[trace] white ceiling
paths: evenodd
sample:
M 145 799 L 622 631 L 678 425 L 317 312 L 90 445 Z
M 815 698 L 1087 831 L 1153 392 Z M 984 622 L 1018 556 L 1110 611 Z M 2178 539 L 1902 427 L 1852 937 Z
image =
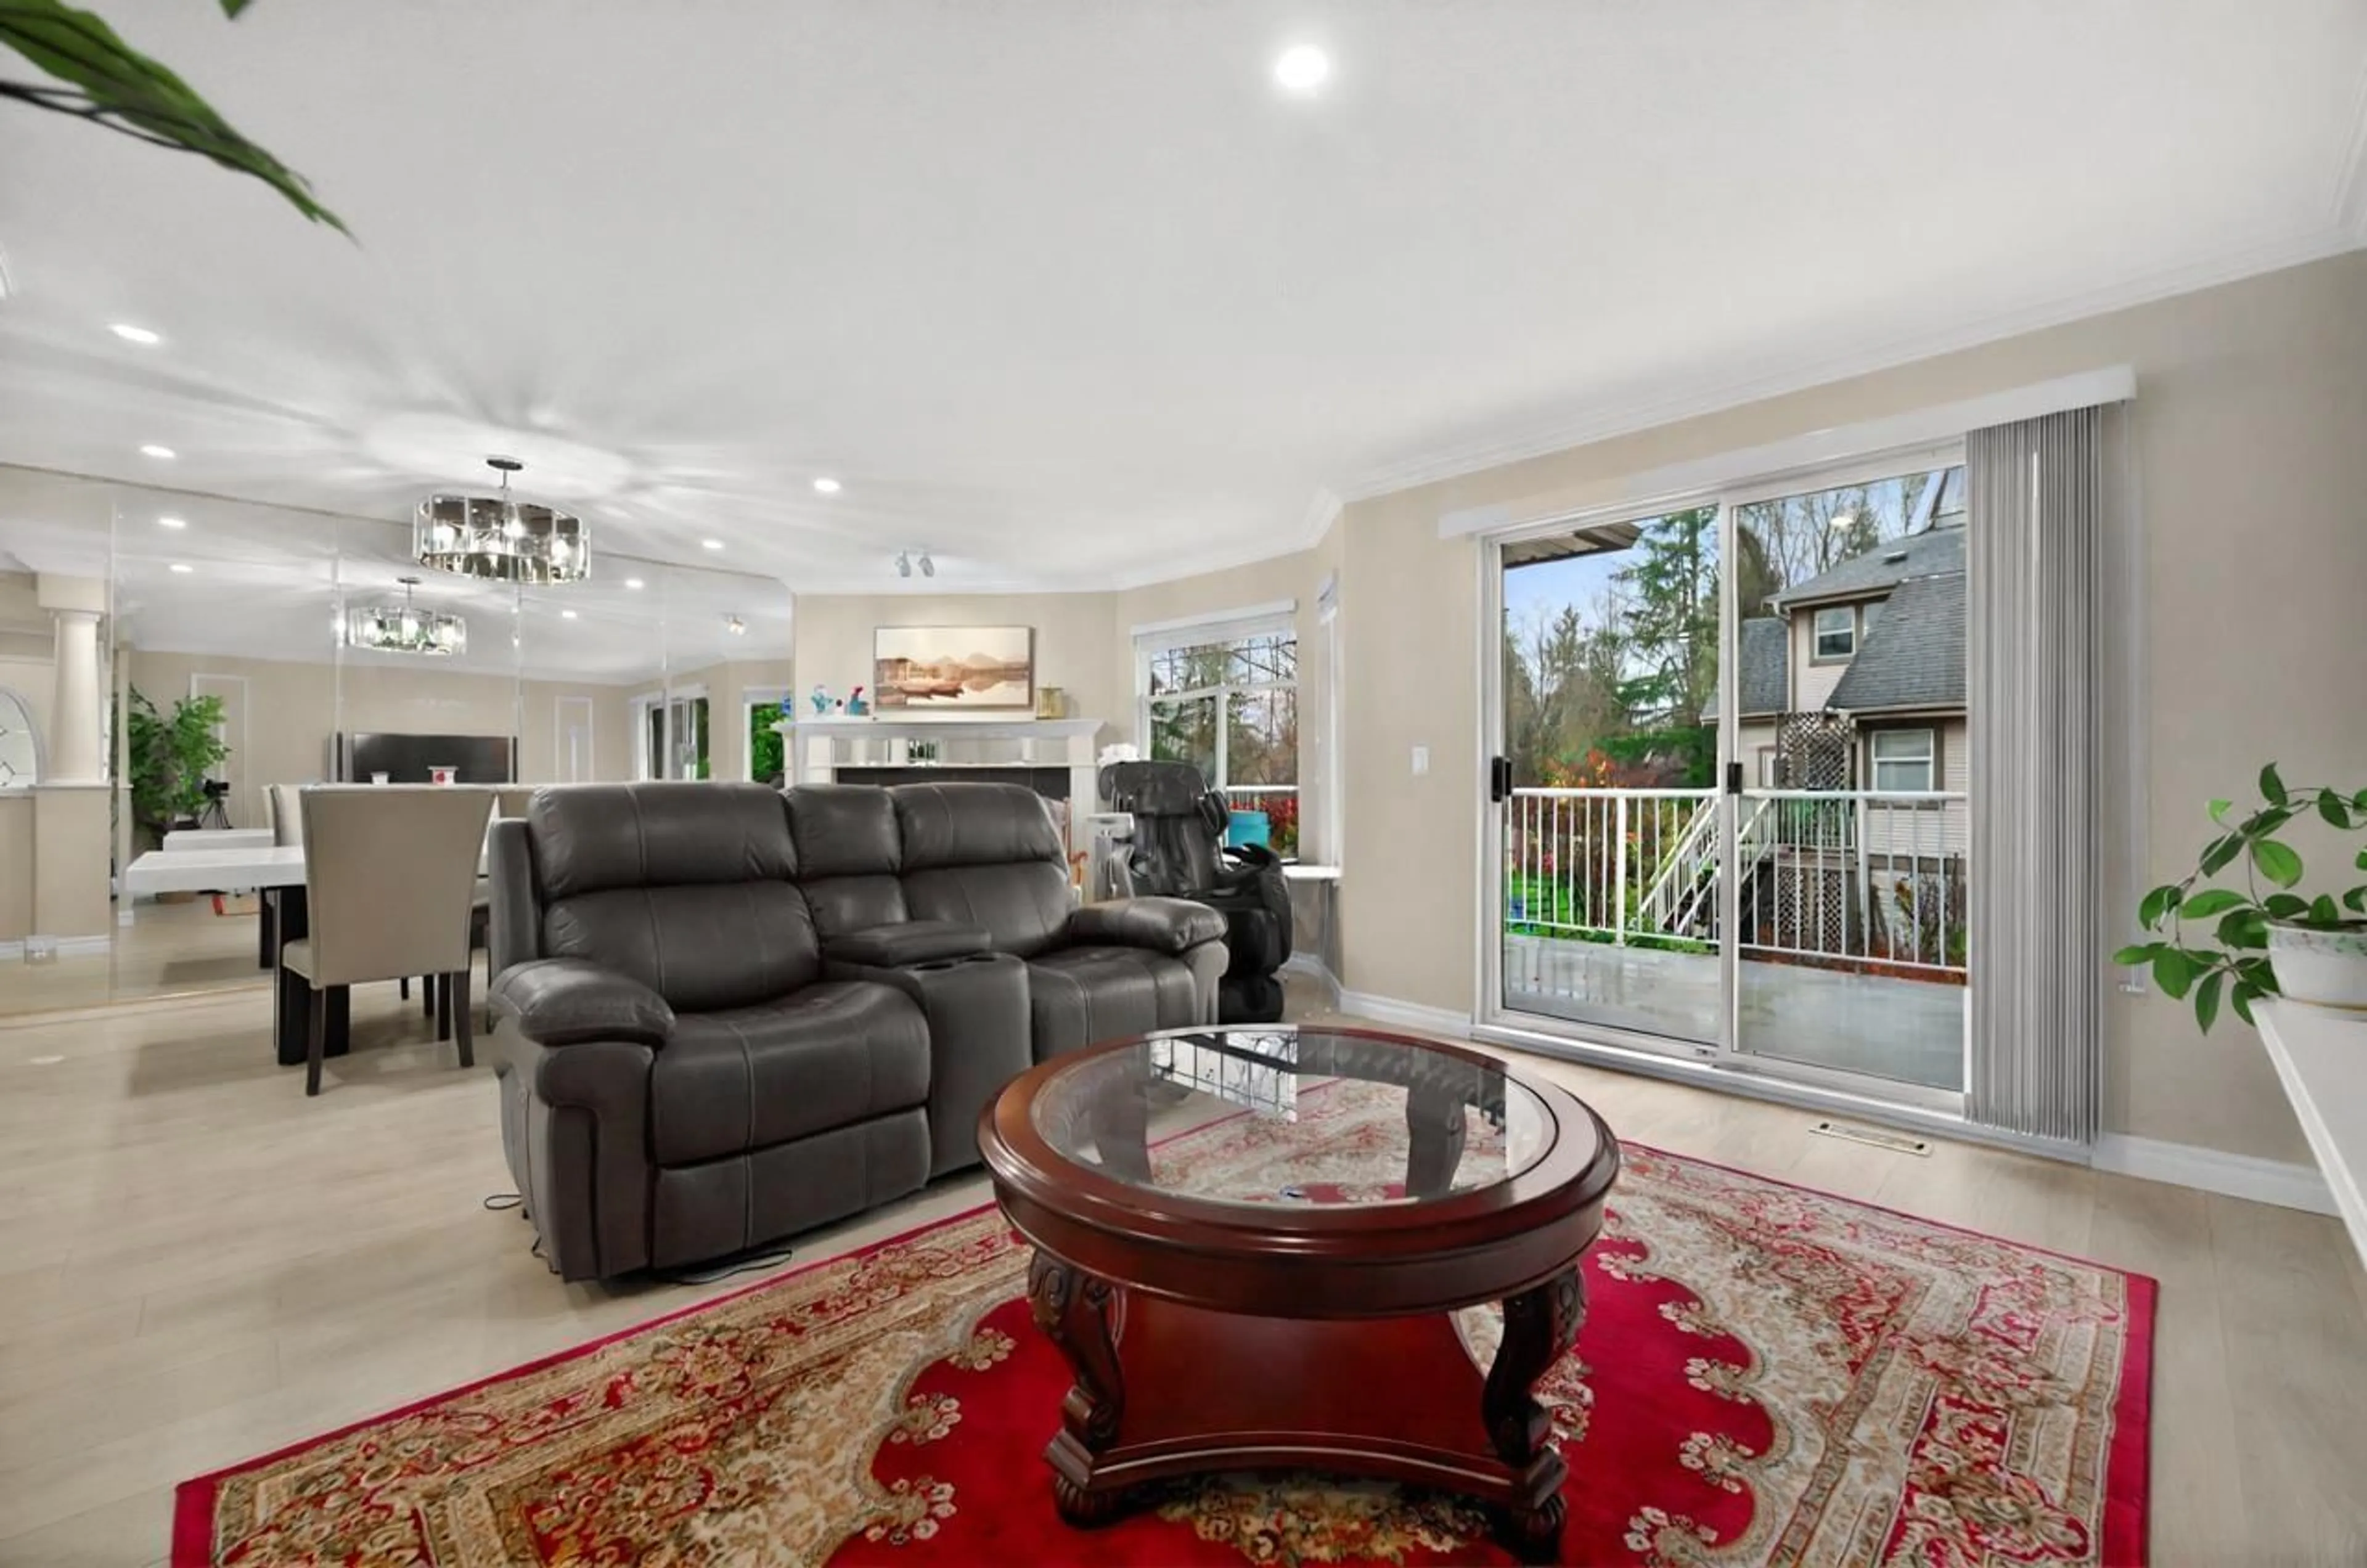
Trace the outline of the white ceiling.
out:
M 1596 0 L 934 3 L 591 0 L 266 0 L 235 25 L 191 0 L 115 0 L 109 18 L 312 181 L 359 240 L 310 226 L 254 182 L 56 117 L 0 105 L 0 236 L 17 294 L 0 306 L 0 460 L 398 520 L 428 484 L 468 479 L 494 449 L 527 457 L 526 490 L 581 507 L 606 549 L 692 562 L 719 536 L 730 564 L 810 591 L 896 590 L 895 549 L 927 546 L 942 570 L 923 588 L 1108 587 L 1295 549 L 1348 497 L 2367 242 L 2361 152 L 2367 11 L 2357 0 Z M 1335 73 L 1312 101 L 1273 90 L 1272 56 L 1301 39 L 1327 48 Z M 115 320 L 164 332 L 157 349 L 109 336 Z
M 637 683 L 730 660 L 787 660 L 792 652 L 792 603 L 779 581 L 761 576 L 611 557 L 588 583 L 520 590 L 421 569 L 411 561 L 408 525 L 324 515 L 0 468 L 0 570 L 61 573 L 111 581 L 117 640 L 142 649 L 314 662 L 381 663 L 420 670 L 605 684 Z M 465 654 L 431 659 L 339 646 L 340 608 L 400 602 L 404 575 L 419 577 L 415 603 L 462 616 L 469 631 Z

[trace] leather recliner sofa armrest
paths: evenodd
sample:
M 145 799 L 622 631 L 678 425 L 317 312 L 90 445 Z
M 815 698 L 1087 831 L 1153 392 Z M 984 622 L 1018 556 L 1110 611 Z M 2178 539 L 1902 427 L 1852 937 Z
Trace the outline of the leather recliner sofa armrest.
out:
M 984 928 L 954 921 L 922 920 L 900 922 L 841 935 L 823 943 L 823 957 L 830 963 L 880 968 L 894 968 L 986 953 L 991 950 L 992 937 Z
M 1066 936 L 1071 943 L 1129 946 L 1178 955 L 1201 943 L 1223 940 L 1226 929 L 1224 915 L 1204 904 L 1178 897 L 1143 897 L 1082 906 L 1070 914 Z
M 502 971 L 491 988 L 490 998 L 498 1014 L 515 1020 L 521 1032 L 542 1046 L 561 1046 L 596 1042 L 620 1042 L 660 1047 L 671 1037 L 676 1019 L 673 1010 L 657 992 L 631 977 L 582 959 L 538 959 Z

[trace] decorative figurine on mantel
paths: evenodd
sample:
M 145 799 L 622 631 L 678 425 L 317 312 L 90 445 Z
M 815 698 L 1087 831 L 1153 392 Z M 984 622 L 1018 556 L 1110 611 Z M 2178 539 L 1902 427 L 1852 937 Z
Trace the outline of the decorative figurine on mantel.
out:
M 810 700 L 817 717 L 826 717 L 831 711 L 832 702 L 827 686 L 818 682 L 811 690 Z
M 869 716 L 870 709 L 863 695 L 866 687 L 857 684 L 852 690 L 846 703 L 846 714 L 850 716 Z

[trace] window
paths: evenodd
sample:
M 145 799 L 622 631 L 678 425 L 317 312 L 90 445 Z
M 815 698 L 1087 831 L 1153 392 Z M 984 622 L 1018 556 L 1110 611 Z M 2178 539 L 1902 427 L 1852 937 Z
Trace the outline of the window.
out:
M 1935 732 L 1930 728 L 1875 731 L 1872 737 L 1873 784 L 1877 792 L 1927 792 L 1937 788 Z
M 708 701 L 703 690 L 676 692 L 669 699 L 655 694 L 634 699 L 638 712 L 636 768 L 639 779 L 705 780 L 710 777 L 708 737 Z
M 1856 638 L 1856 614 L 1852 606 L 1835 606 L 1818 609 L 1813 616 L 1814 658 L 1818 660 L 1845 660 L 1853 655 Z
M 747 742 L 743 752 L 748 781 L 778 784 L 787 784 L 786 738 L 773 728 L 786 716 L 780 709 L 790 694 L 786 687 L 746 688 L 742 693 L 743 725 Z
M 1212 788 L 1224 792 L 1234 811 L 1264 813 L 1269 844 L 1279 855 L 1294 859 L 1298 852 L 1298 753 L 1296 636 L 1286 614 L 1268 621 L 1226 623 L 1170 630 L 1155 637 L 1138 633 L 1139 726 L 1145 754 L 1152 760 L 1189 761 L 1197 767 Z

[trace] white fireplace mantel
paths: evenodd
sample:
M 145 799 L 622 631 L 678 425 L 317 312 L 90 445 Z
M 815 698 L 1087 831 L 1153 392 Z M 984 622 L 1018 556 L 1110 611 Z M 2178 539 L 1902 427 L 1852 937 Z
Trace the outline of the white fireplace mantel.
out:
M 785 737 L 794 784 L 832 783 L 843 767 L 923 768 L 932 765 L 975 768 L 1065 768 L 1069 774 L 1069 829 L 1071 850 L 1090 850 L 1088 818 L 1097 801 L 1098 743 L 1104 722 L 1090 718 L 1045 720 L 1019 717 L 962 717 L 948 715 L 925 718 L 837 717 L 787 720 L 773 727 Z M 966 756 L 915 758 L 914 746 L 957 746 Z

